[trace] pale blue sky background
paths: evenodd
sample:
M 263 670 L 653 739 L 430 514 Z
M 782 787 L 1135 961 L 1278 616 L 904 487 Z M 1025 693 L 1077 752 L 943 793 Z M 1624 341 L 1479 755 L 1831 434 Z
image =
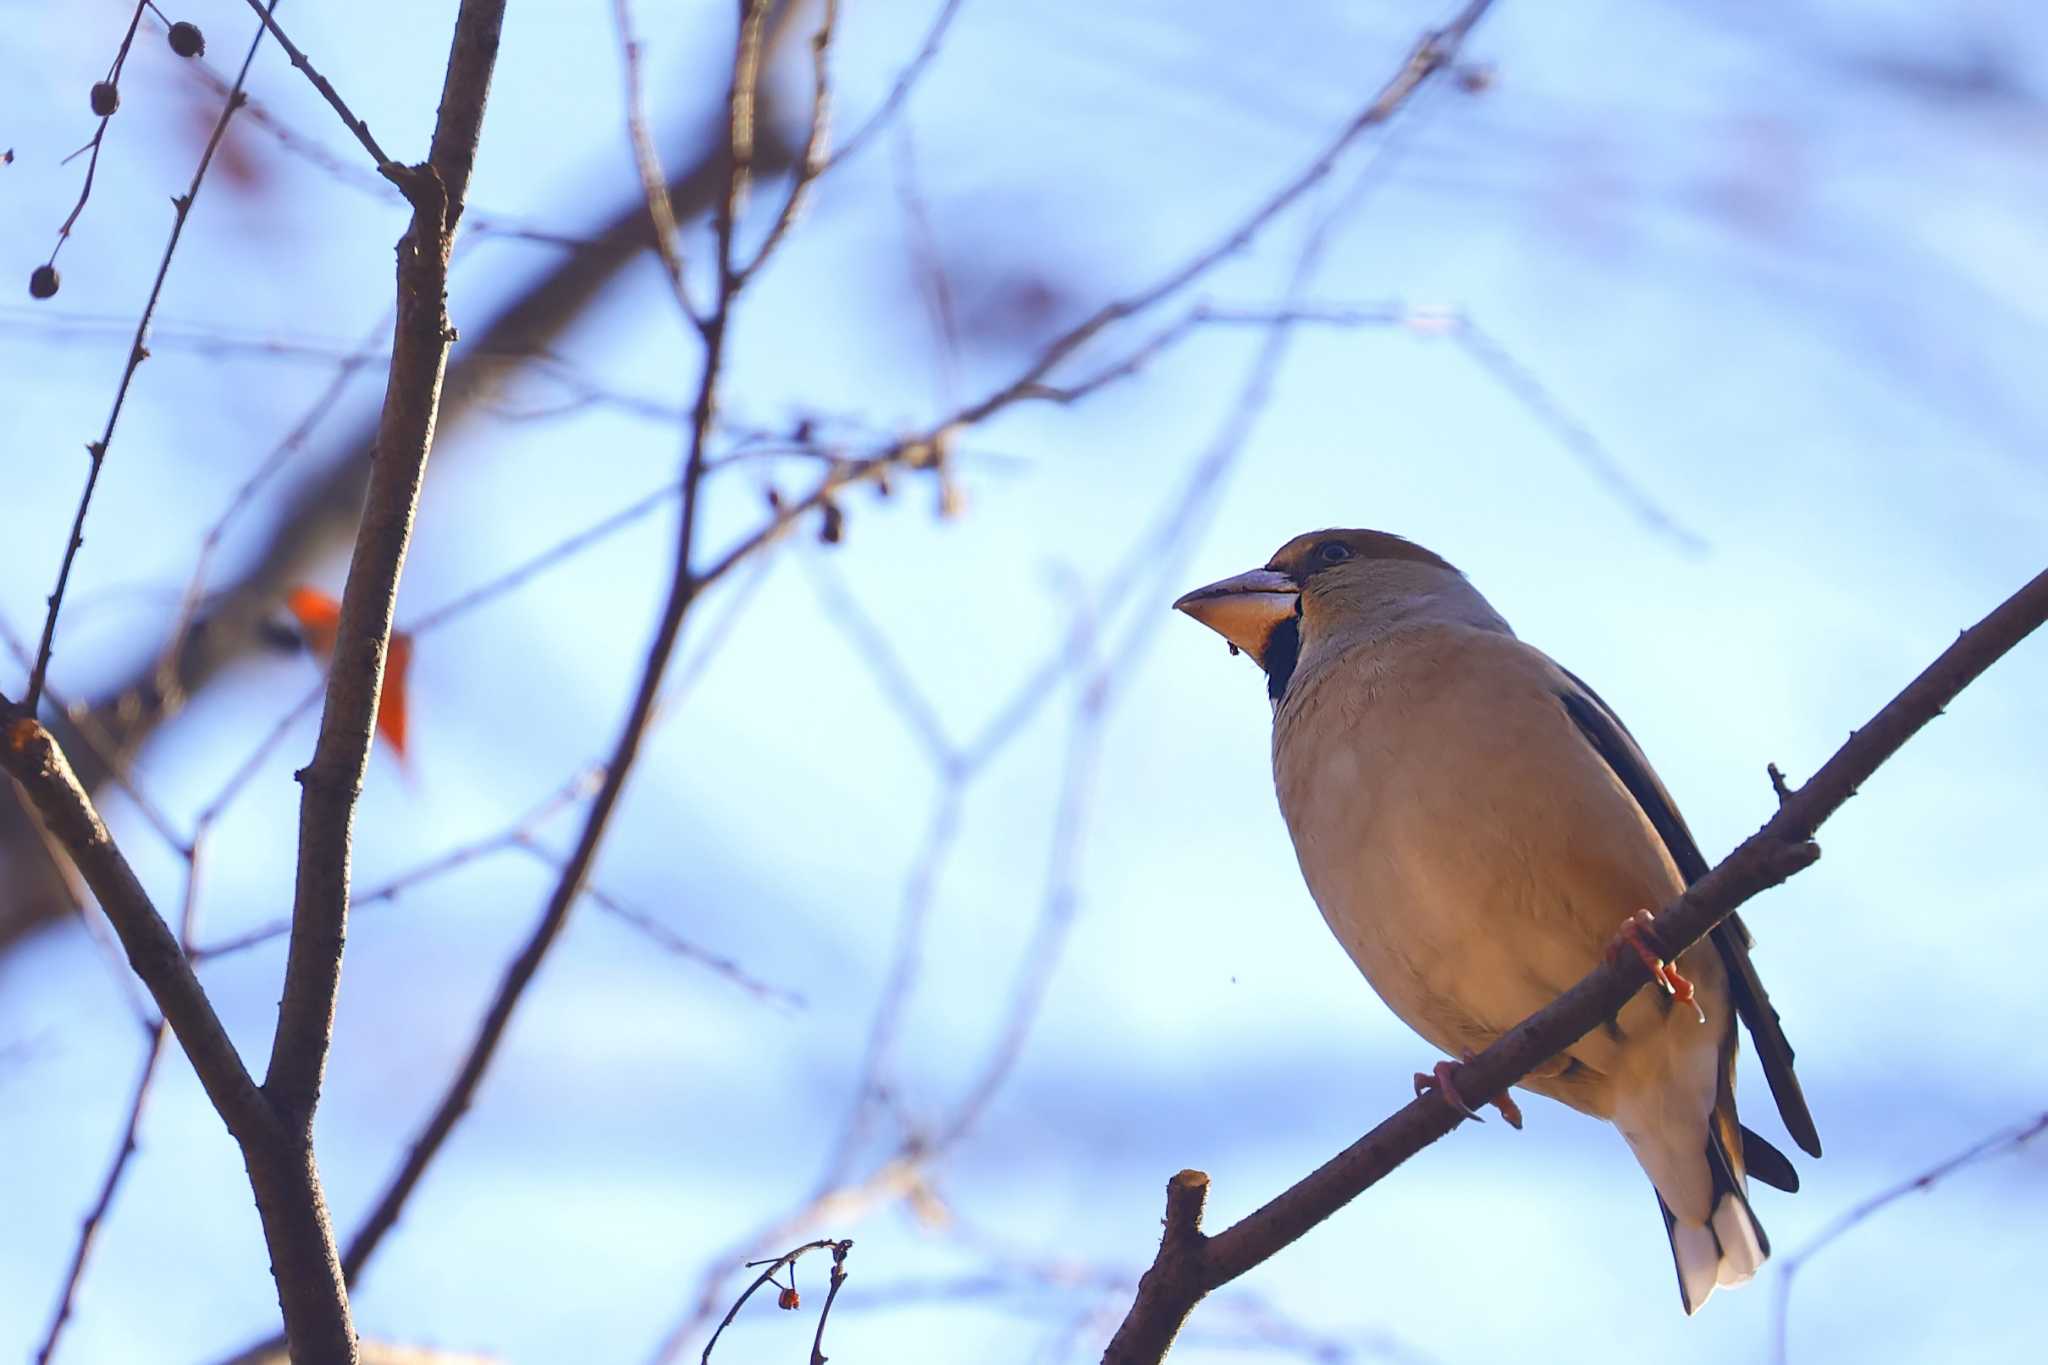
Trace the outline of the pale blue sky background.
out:
M 1769 814 L 1768 760 L 1802 777 L 1954 635 L 2042 566 L 2048 515 L 2041 358 L 2048 311 L 2048 20 L 2023 4 L 1500 4 L 1470 48 L 1499 78 L 1478 98 L 1440 87 L 1199 295 L 1232 305 L 1274 301 L 1305 231 L 1368 175 L 1309 297 L 1464 310 L 1608 450 L 1635 488 L 1705 545 L 1691 550 L 1631 512 L 1497 380 L 1448 339 L 1384 330 L 1305 330 L 1197 536 L 1158 565 L 1106 638 L 1313 525 L 1363 523 L 1409 534 L 1461 565 L 1523 634 L 1592 682 L 1635 729 L 1713 857 Z M 529 998 L 474 1109 L 355 1298 L 364 1332 L 539 1361 L 644 1359 L 693 1297 L 707 1263 L 808 1190 L 839 1123 L 937 781 L 835 616 L 797 544 L 778 557 L 710 671 L 652 744 L 603 858 L 600 881 L 808 1004 L 769 1008 L 585 907 Z M 1121 657 L 1077 866 L 1075 918 L 1019 1069 L 931 1183 L 956 1222 L 934 1230 L 893 1207 L 816 1229 L 858 1241 L 826 1347 L 837 1362 L 1093 1359 L 1129 1292 L 955 1286 L 1000 1260 L 1133 1272 L 1151 1257 L 1166 1176 L 1206 1168 L 1217 1225 L 1278 1191 L 1394 1107 L 1432 1056 L 1371 997 L 1307 900 L 1271 796 L 1261 680 L 1193 624 L 1165 618 Z M 893 138 L 844 170 L 743 308 L 727 405 L 737 419 L 786 424 L 803 407 L 909 427 L 1011 375 L 1030 352 L 1009 305 L 1044 291 L 1057 324 L 1177 263 L 1308 159 L 1447 5 L 967 3 L 908 117 L 919 184 L 969 341 L 949 375 L 915 291 Z M 2039 924 L 2048 649 L 2036 640 L 2003 663 L 1824 830 L 1822 864 L 1747 912 L 1829 1150 L 1796 1198 L 1761 1190 L 1756 1208 L 1782 1256 L 1851 1204 L 2045 1104 L 2048 1014 L 2029 955 Z M 1247 1282 L 1337 1359 L 1525 1360 L 1764 1359 L 1776 1272 L 1684 1321 L 1647 1183 L 1611 1132 L 1538 1100 L 1525 1133 L 1467 1126 Z M 1079 583 L 1097 589 L 1216 437 L 1259 340 L 1207 334 L 1080 408 L 1020 410 L 972 438 L 963 520 L 936 522 L 928 485 L 848 505 L 848 542 L 826 558 L 964 743 L 1067 634 Z M 422 643 L 415 665 L 415 780 L 376 760 L 357 840 L 362 886 L 505 823 L 609 743 L 657 603 L 671 531 L 659 517 Z M 203 115 L 169 54 L 145 40 L 53 303 L 0 294 L 0 612 L 33 629 L 126 340 L 81 324 L 138 309 Z M 86 694 L 155 639 L 206 525 L 328 377 L 321 364 L 158 344 L 117 436 L 65 621 L 57 681 Z M 545 870 L 502 854 L 362 914 L 354 929 L 321 1138 L 331 1204 L 352 1227 L 460 1055 L 479 1005 L 546 894 Z M 31 1350 L 117 1131 L 138 1051 L 122 992 L 76 925 L 0 959 L 0 1359 Z M 1793 1361 L 2015 1359 L 2038 1351 L 2045 1152 L 2031 1149 L 1894 1208 L 1812 1262 L 1793 1301 Z M 267 1329 L 275 1306 L 237 1155 L 180 1061 L 167 1068 L 61 1357 L 68 1361 L 212 1360 Z M 934 899 L 925 973 L 902 1033 L 901 1106 L 926 1121 L 947 1112 L 980 1066 L 1043 899 L 1073 699 L 1064 685 L 976 785 Z M 160 329 L 348 347 L 386 307 L 399 210 L 247 138 L 262 193 L 209 184 L 172 273 Z M 673 429 L 598 408 L 561 420 L 472 422 L 437 455 L 400 608 L 413 618 L 674 475 Z M 514 6 L 472 197 L 475 211 L 575 233 L 605 214 L 631 179 L 609 5 Z M 24 280 L 75 196 L 87 103 L 126 7 L 11 4 L 0 59 L 0 277 Z M 289 28 L 400 156 L 425 146 L 453 4 L 283 7 Z M 143 755 L 150 792 L 186 820 L 314 676 L 302 658 L 240 668 Z M 266 922 L 287 902 L 304 731 L 227 820 L 204 911 L 215 935 Z M 560 349 L 617 388 L 683 402 L 695 365 L 652 261 L 631 273 Z M 728 4 L 641 5 L 656 118 L 681 148 L 719 96 Z M 930 19 L 930 4 L 851 2 L 839 37 L 844 126 L 872 107 Z M 470 248 L 451 291 L 457 324 L 478 326 L 547 250 L 497 239 Z M 206 983 L 259 1061 L 272 1020 L 279 953 L 223 959 Z M 1200 1309 L 1177 1362 L 1281 1358 L 1222 1298 Z M 351 145 L 275 52 L 262 54 L 254 93 L 346 160 Z M 719 1346 L 722 1361 L 802 1360 L 810 1326 L 762 1307 Z M 121 801 L 108 811 L 153 888 L 174 900 L 179 868 Z M 192 0 L 218 64 L 237 61 L 249 26 L 240 3 Z M 711 502 L 714 540 L 759 517 L 758 487 L 737 476 Z M 1747 1073 L 1750 1122 L 1781 1132 Z

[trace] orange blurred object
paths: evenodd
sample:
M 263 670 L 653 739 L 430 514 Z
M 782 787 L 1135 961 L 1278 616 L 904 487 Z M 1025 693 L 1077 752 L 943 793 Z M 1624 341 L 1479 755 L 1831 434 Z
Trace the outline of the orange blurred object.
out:
M 407 753 L 407 696 L 406 683 L 412 647 L 409 633 L 392 631 L 376 718 L 376 729 L 402 761 Z M 309 648 L 326 660 L 331 658 L 338 631 L 340 604 L 336 599 L 313 588 L 302 586 L 289 590 L 285 605 L 297 622 Z

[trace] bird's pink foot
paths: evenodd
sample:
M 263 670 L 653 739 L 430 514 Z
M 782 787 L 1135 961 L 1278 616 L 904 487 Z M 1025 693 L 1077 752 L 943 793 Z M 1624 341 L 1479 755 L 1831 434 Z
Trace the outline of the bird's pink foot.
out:
M 1654 919 L 1648 910 L 1639 909 L 1622 923 L 1614 943 L 1609 950 L 1610 956 L 1618 956 L 1624 946 L 1633 950 L 1645 965 L 1653 979 L 1678 1002 L 1691 1006 L 1700 1022 L 1705 1023 L 1705 1013 L 1697 1001 L 1693 983 L 1679 971 L 1675 964 L 1668 963 L 1657 954 L 1648 940 L 1647 931 Z
M 1464 1101 L 1452 1079 L 1453 1062 L 1444 1061 L 1436 1064 L 1431 1073 L 1414 1073 L 1415 1093 L 1419 1096 L 1433 1089 L 1445 1103 L 1462 1116 L 1483 1122 L 1483 1117 Z M 1524 1124 L 1519 1105 L 1504 1093 L 1490 1102 L 1513 1129 L 1520 1130 Z M 1469 1061 L 1471 1054 L 1465 1053 L 1463 1059 Z

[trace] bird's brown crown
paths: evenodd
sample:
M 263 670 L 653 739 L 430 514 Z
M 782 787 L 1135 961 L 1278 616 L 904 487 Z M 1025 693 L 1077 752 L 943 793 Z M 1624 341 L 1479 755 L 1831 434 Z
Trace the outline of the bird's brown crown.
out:
M 1298 583 L 1306 584 L 1313 574 L 1342 563 L 1370 560 L 1408 560 L 1455 571 L 1454 567 L 1432 551 L 1394 534 L 1366 529 L 1326 529 L 1297 536 L 1281 548 L 1266 565 L 1267 569 L 1285 574 Z

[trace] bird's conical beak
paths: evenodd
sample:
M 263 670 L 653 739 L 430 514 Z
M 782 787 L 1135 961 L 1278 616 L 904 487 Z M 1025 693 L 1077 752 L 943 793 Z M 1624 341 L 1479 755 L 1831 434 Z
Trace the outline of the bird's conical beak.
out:
M 1177 600 L 1173 606 L 1223 636 L 1228 641 L 1258 661 L 1275 626 L 1295 615 L 1300 587 L 1289 575 L 1274 570 L 1258 569 L 1193 590 Z

